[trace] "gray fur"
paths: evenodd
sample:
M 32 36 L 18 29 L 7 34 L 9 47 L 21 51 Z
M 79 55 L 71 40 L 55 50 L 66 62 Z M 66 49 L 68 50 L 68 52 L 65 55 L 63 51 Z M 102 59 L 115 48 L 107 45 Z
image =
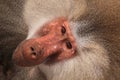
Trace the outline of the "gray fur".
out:
M 35 31 L 41 27 L 45 23 L 54 19 L 62 16 L 67 18 L 69 22 L 71 27 L 70 27 L 75 38 L 77 43 L 77 52 L 78 56 L 75 57 L 70 59 L 59 62 L 53 65 L 46 65 L 43 63 L 34 67 L 28 68 L 20 68 L 17 66 L 15 66 L 15 72 L 14 76 L 12 76 L 11 80 L 120 80 L 120 14 L 120 1 L 118 0 L 106 0 L 108 1 L 100 0 L 48 0 L 25 0 L 20 7 L 16 7 L 20 5 L 20 4 L 15 7 L 12 7 L 12 9 L 8 9 L 10 8 L 6 7 L 10 5 L 6 3 L 17 3 L 22 1 L 18 1 L 9 2 L 9 0 L 7 0 L 7 2 L 4 1 L 0 1 L 0 2 L 4 2 L 6 4 L 0 3 L 5 7 L 0 7 L 0 9 L 2 9 L 3 14 L 0 13 L 1 22 L 0 25 L 0 30 L 4 29 L 5 31 L 4 32 L 0 32 L 0 36 L 6 35 L 5 36 L 5 40 L 2 36 L 0 42 L 0 46 L 4 44 L 2 41 L 6 41 L 5 43 L 6 47 L 11 41 L 8 39 L 12 38 L 17 41 L 21 38 L 20 40 L 24 39 L 26 35 L 27 34 L 25 30 L 26 30 L 25 26 L 27 25 L 29 30 L 28 34 L 27 39 L 34 38 L 35 36 Z M 2 54 L 8 54 L 10 50 L 11 51 L 13 52 L 15 48 L 16 47 L 11 44 L 9 46 L 14 48 L 12 49 L 0 48 L 2 52 Z M 14 34 L 14 38 L 13 36 L 8 36 L 8 34 L 4 34 L 8 31 L 12 32 L 11 35 Z M 16 12 L 15 17 L 14 15 L 13 17 L 14 10 L 18 10 L 20 9 L 22 10 Z M 6 20 L 11 24 L 9 24 L 3 21 Z M 21 37 L 16 37 L 20 34 Z M 20 41 L 15 43 L 17 45 Z M 7 26 L 11 26 L 9 27 L 7 29 Z M 5 8 L 4 10 L 1 8 Z M 2 17 L 5 16 L 4 18 Z M 4 27 L 1 26 L 6 26 Z M 15 28 L 12 27 L 17 27 Z

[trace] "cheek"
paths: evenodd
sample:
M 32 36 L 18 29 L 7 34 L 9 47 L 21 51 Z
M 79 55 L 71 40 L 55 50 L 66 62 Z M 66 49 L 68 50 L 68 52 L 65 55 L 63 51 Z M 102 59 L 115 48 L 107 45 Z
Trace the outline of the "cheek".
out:
M 68 21 L 64 18 L 59 18 L 57 19 L 56 19 L 44 25 L 42 29 L 37 31 L 37 34 L 39 34 L 42 36 L 33 39 L 29 39 L 25 41 L 24 41 L 19 45 L 15 51 L 14 56 L 13 54 L 13 59 L 15 63 L 21 66 L 32 66 L 37 65 L 45 61 L 47 61 L 44 63 L 49 64 L 51 64 L 62 60 L 70 58 L 74 56 L 75 56 L 76 50 L 76 43 L 74 38 L 69 27 L 70 27 Z

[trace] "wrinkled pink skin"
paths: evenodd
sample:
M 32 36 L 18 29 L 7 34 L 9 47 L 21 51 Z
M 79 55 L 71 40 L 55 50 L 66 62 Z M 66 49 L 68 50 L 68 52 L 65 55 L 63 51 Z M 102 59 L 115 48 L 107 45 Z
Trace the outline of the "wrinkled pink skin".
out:
M 75 56 L 76 50 L 76 45 L 75 40 L 72 34 L 67 21 L 65 18 L 60 18 L 56 19 L 43 26 L 41 30 L 35 32 L 38 34 L 43 35 L 41 36 L 36 38 L 23 41 L 17 48 L 14 53 L 13 56 L 13 60 L 17 65 L 22 66 L 32 66 L 37 65 L 45 61 L 46 61 L 46 65 L 48 63 L 52 63 L 63 60 L 63 59 L 67 59 L 72 57 Z

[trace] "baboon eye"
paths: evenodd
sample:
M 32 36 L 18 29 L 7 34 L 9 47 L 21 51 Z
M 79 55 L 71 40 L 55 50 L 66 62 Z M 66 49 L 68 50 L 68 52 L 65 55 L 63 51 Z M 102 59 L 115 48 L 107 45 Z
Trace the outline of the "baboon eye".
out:
M 71 45 L 70 41 L 66 41 L 66 45 L 68 49 L 71 49 L 72 47 L 72 43 Z
M 64 26 L 63 25 L 61 30 L 62 34 L 65 34 L 66 32 L 66 30 Z

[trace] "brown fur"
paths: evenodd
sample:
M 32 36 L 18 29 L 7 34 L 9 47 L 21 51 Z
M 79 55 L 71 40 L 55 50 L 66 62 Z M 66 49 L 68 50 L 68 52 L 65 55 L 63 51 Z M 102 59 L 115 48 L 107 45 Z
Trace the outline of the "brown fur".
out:
M 29 31 L 27 39 L 37 36 L 33 33 L 38 29 L 45 23 L 54 19 L 58 17 L 66 17 L 71 25 L 71 29 L 73 34 L 76 39 L 78 51 L 77 52 L 79 55 L 75 57 L 68 60 L 62 61 L 53 65 L 46 65 L 43 63 L 37 66 L 29 68 L 19 68 L 19 70 L 17 65 L 15 68 L 15 75 L 11 77 L 13 78 L 10 80 L 120 80 L 120 14 L 120 1 L 118 0 L 106 0 L 108 1 L 102 0 L 26 0 L 23 7 L 19 3 L 15 1 L 11 2 L 8 0 L 4 1 L 2 0 L 0 3 L 2 6 L 0 9 L 3 14 L 0 13 L 0 30 L 3 32 L 0 32 L 0 36 L 4 36 L 6 38 L 0 37 L 0 46 L 9 46 L 8 48 L 6 47 L 7 48 L 0 47 L 0 52 L 3 54 L 7 54 L 12 53 L 18 43 L 25 38 L 26 34 L 25 26 L 24 21 L 20 21 L 23 20 L 21 12 L 22 13 L 26 24 L 29 28 Z M 12 7 L 14 5 L 13 2 L 18 3 L 18 6 L 14 7 Z M 4 63 L 7 58 L 7 56 L 5 56 L 6 59 L 2 59 Z M 14 12 L 16 11 L 13 10 L 17 10 L 21 9 L 22 7 L 22 10 Z M 15 15 L 11 14 L 12 12 L 16 13 Z M 17 22 L 20 24 L 15 25 L 13 25 L 17 23 Z M 7 30 L 8 31 L 10 32 L 6 34 Z M 10 24 L 7 23 L 8 20 Z M 12 42 L 10 40 L 14 39 Z M 8 6 L 11 6 L 9 9 Z M 15 30 L 13 27 L 16 27 Z M 7 27 L 7 26 L 11 26 L 11 27 Z M 11 43 L 16 42 L 13 44 Z M 12 3 L 11 5 L 9 4 Z M 9 35 L 11 34 L 12 36 Z M 19 35 L 20 37 L 17 36 Z

